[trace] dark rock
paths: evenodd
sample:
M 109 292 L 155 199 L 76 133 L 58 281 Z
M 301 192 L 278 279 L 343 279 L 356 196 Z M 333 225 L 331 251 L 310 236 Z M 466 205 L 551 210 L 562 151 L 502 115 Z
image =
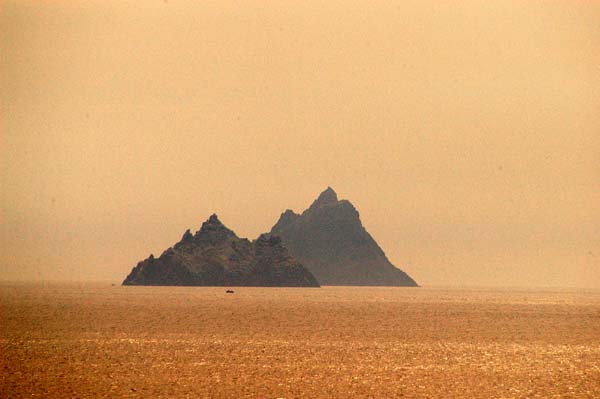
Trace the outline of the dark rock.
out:
M 348 200 L 339 200 L 334 190 L 329 186 L 300 216 L 289 210 L 285 211 L 272 229 L 270 233 L 280 236 L 284 245 L 294 257 L 310 270 L 320 283 L 324 285 L 386 286 L 417 286 L 416 282 L 404 272 L 391 264 L 382 250 L 362 225 L 359 214 Z
M 193 236 L 188 229 L 184 234 L 181 240 L 172 247 L 164 251 L 158 259 L 151 256 L 135 266 L 122 284 L 127 285 L 173 285 L 196 286 L 295 286 L 318 287 L 317 281 L 311 273 L 289 254 L 282 244 L 280 238 L 270 235 L 262 235 L 253 242 L 237 237 L 235 233 L 223 225 L 214 213 Z
M 330 205 L 335 205 L 338 201 L 337 195 L 331 187 L 327 187 L 327 189 L 321 193 L 317 199 L 313 203 L 309 208 L 319 208 Z
M 184 242 L 190 241 L 193 240 L 193 235 L 191 233 L 190 229 L 187 229 L 183 236 L 182 237 L 181 241 Z

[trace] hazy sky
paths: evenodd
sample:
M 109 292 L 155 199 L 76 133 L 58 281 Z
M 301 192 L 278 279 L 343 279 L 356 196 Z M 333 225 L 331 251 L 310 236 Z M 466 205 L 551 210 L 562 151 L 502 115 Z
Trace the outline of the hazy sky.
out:
M 138 261 L 177 242 L 187 227 L 196 230 L 213 211 L 240 236 L 253 238 L 270 229 L 285 208 L 303 211 L 328 184 L 357 207 L 364 224 L 392 261 L 423 285 L 571 286 L 600 288 L 600 2 L 569 1 L 362 1 L 277 1 L 15 1 L 0 1 L 0 138 L 1 163 L 0 276 L 1 280 L 28 279 L 122 280 Z

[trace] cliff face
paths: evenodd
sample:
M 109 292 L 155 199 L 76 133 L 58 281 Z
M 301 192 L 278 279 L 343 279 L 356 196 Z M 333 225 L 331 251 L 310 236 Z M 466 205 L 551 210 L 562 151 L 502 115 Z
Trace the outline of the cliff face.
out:
M 263 234 L 253 242 L 237 237 L 235 233 L 223 225 L 216 215 L 212 215 L 194 235 L 187 229 L 181 240 L 172 247 L 163 252 L 159 258 L 150 257 L 138 263 L 124 281 L 122 285 L 173 285 L 196 286 L 290 286 L 319 287 L 317 280 L 305 267 L 287 253 L 279 238 L 268 234 Z
M 290 210 L 286 210 L 271 230 L 272 234 L 280 236 L 286 249 L 314 274 L 321 285 L 397 286 L 417 286 L 416 282 L 404 272 L 391 264 L 382 250 L 362 225 L 358 212 L 348 200 L 339 200 L 333 189 L 327 188 L 313 203 L 309 208 L 299 215 Z

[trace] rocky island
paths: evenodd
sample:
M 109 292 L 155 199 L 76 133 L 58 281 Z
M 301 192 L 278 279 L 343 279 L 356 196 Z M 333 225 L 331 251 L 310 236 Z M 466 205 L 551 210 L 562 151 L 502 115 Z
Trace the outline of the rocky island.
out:
M 362 225 L 359 214 L 352 204 L 346 200 L 338 200 L 337 195 L 333 189 L 329 187 L 300 215 L 288 209 L 281 216 L 279 220 L 272 228 L 271 233 L 279 236 L 292 255 L 311 271 L 321 285 L 378 286 L 417 286 L 416 282 L 404 272 L 392 265 L 383 251 Z
M 152 255 L 148 258 L 138 263 L 124 281 L 122 285 L 149 285 L 164 286 L 168 285 L 185 286 L 275 286 L 298 287 L 319 287 L 317 280 L 302 264 L 288 254 L 279 237 L 269 234 L 263 234 L 254 241 L 238 237 L 234 232 L 223 225 L 214 213 L 194 235 L 188 229 L 180 241 L 156 258 Z

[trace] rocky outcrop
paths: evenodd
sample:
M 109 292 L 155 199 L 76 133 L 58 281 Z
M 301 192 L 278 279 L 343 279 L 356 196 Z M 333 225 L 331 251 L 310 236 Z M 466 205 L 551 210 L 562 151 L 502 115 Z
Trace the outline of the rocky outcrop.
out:
M 357 211 L 348 200 L 338 200 L 337 195 L 333 189 L 329 187 L 319 195 L 319 196 L 308 209 L 299 215 L 290 210 L 286 210 L 272 229 L 271 233 L 280 236 L 285 246 L 295 258 L 308 268 L 322 285 L 381 286 L 417 286 L 416 282 L 404 272 L 392 265 L 380 247 L 362 225 Z
M 241 238 L 221 223 L 214 213 L 194 235 L 188 229 L 179 242 L 165 251 L 157 259 L 152 255 L 145 260 L 138 263 L 124 281 L 122 285 L 172 285 L 195 286 L 262 286 L 319 287 L 318 283 L 314 276 L 299 262 L 291 256 L 283 246 L 280 238 L 270 234 L 264 234 L 254 241 Z

